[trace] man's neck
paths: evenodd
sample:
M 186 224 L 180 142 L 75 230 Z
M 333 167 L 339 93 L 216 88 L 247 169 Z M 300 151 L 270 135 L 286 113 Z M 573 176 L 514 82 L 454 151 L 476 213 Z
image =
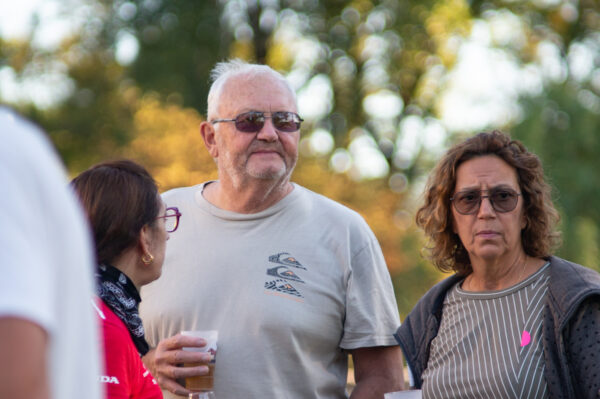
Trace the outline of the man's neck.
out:
M 235 187 L 221 180 L 205 185 L 202 194 L 207 201 L 218 208 L 238 213 L 249 214 L 260 212 L 270 207 L 278 202 L 290 193 L 293 189 L 293 185 L 287 180 L 274 184 L 270 181 L 255 183 L 248 185 Z

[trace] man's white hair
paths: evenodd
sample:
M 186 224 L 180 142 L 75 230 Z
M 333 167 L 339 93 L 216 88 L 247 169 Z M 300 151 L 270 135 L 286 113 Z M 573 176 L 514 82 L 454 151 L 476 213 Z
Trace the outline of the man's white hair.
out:
M 269 74 L 274 78 L 280 81 L 288 88 L 295 100 L 297 98 L 294 90 L 290 84 L 283 75 L 267 65 L 257 64 L 251 64 L 239 59 L 233 59 L 224 62 L 220 62 L 215 65 L 210 74 L 211 81 L 213 82 L 210 88 L 207 100 L 207 119 L 214 118 L 217 111 L 219 100 L 226 82 L 233 77 L 243 75 L 249 78 L 256 77 L 260 75 Z

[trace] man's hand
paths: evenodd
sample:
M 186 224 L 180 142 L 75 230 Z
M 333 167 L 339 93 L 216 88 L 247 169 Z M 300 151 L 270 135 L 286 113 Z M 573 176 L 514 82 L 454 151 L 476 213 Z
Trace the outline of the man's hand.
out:
M 206 346 L 206 341 L 201 338 L 194 337 L 178 334 L 160 341 L 157 347 L 146 354 L 142 359 L 145 365 L 152 374 L 161 388 L 169 391 L 177 395 L 187 396 L 190 392 L 180 383 L 182 379 L 189 377 L 209 374 L 207 365 L 211 358 L 211 353 L 192 351 L 184 351 L 183 348 L 196 347 L 202 347 Z M 194 366 L 189 366 L 185 367 L 184 365 L 195 364 Z
M 380 347 L 360 348 L 351 351 L 353 359 L 356 385 L 351 395 L 351 399 L 383 399 L 385 393 L 404 390 L 404 382 L 402 353 L 399 346 L 391 346 L 387 347 Z

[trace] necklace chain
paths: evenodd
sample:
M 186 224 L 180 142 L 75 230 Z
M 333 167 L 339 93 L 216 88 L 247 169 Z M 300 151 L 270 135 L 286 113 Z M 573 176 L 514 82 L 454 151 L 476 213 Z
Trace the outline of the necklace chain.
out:
M 525 271 L 527 262 L 525 261 L 522 268 L 517 281 L 516 284 L 519 284 L 522 280 L 523 275 Z

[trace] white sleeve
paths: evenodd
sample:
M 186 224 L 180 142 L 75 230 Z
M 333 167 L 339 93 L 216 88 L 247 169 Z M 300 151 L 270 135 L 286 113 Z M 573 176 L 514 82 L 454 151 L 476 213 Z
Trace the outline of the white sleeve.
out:
M 0 316 L 17 316 L 36 322 L 46 329 L 51 329 L 53 321 L 53 299 L 59 286 L 50 282 L 56 278 L 57 270 L 53 269 L 53 255 L 52 242 L 48 229 L 52 217 L 57 217 L 48 203 L 62 198 L 61 183 L 66 191 L 67 180 L 61 165 L 42 133 L 38 135 L 32 134 L 33 126 L 29 124 L 11 124 L 4 113 L 0 122 L 0 135 L 4 144 L 0 150 L 0 184 L 2 188 L 0 199 L 1 224 L 0 229 Z
M 63 165 L 43 132 L 30 123 L 0 107 L 0 186 L 2 190 L 0 196 L 0 317 L 13 316 L 29 320 L 41 326 L 48 334 L 48 376 L 53 398 L 70 399 L 80 398 L 84 392 L 87 399 L 101 399 L 101 392 L 98 377 L 101 365 L 98 327 L 89 301 L 93 294 L 93 266 L 92 238 L 82 210 L 68 184 Z
M 397 305 L 391 280 L 381 249 L 374 235 L 365 223 L 366 232 L 363 236 L 362 245 L 352 257 L 351 262 L 351 273 L 347 284 L 346 305 L 346 313 L 343 336 L 340 346 L 345 349 L 353 349 L 378 346 L 392 346 L 397 344 L 393 334 L 400 324 Z

